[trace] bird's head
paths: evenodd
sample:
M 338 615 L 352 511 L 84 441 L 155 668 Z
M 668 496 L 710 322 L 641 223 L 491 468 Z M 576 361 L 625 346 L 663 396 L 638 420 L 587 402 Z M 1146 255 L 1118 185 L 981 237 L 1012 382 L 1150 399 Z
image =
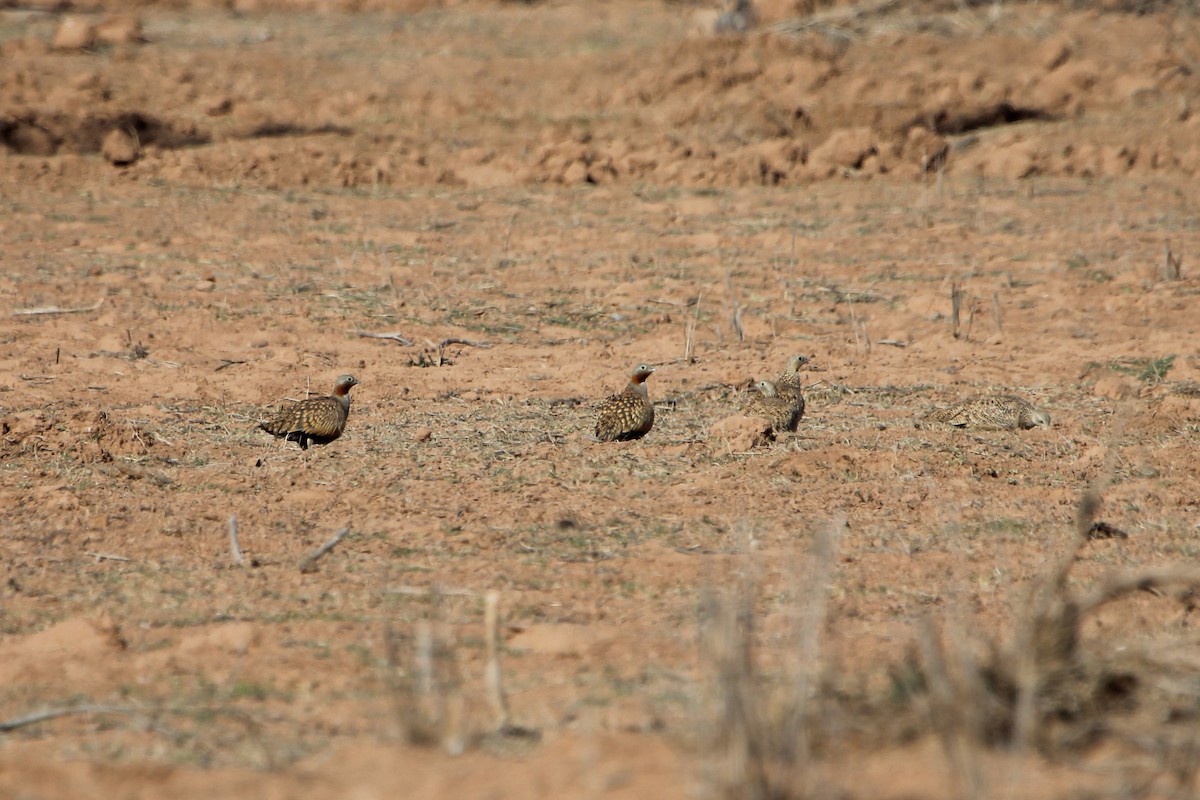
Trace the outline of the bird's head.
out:
M 336 378 L 334 389 L 334 394 L 340 396 L 348 394 L 352 387 L 359 384 L 359 380 L 352 375 L 347 374 Z
M 656 371 L 656 368 L 645 364 L 640 364 L 632 370 L 630 378 L 633 383 L 640 384 L 645 382 L 648 377 Z
M 811 357 L 800 354 L 794 354 L 788 359 L 787 366 L 788 371 L 794 374 L 798 372 L 800 368 L 807 364 L 811 361 Z

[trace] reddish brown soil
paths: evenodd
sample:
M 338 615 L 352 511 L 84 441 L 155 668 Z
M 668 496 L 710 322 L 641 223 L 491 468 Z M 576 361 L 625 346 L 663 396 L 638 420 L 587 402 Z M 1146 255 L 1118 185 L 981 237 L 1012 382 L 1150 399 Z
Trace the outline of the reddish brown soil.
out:
M 1189 564 L 1197 556 L 1200 412 L 1200 20 L 1170 7 L 960 6 L 866 13 L 764 9 L 772 29 L 718 39 L 708 9 L 620 0 L 605 4 L 331 8 L 162 3 L 123 17 L 82 9 L 77 17 L 0 7 L 0 696 L 0 723 L 43 708 L 80 711 L 0 733 L 0 797 L 695 797 L 713 786 L 711 733 L 723 729 L 703 640 L 705 598 L 748 586 L 755 596 L 756 665 L 769 683 L 794 670 L 796 622 L 812 605 L 804 558 L 815 531 L 840 529 L 820 658 L 828 708 L 809 778 L 829 797 L 962 797 L 964 767 L 944 750 L 923 705 L 894 696 L 927 619 L 978 646 L 1007 642 L 1027 611 L 1029 588 L 1067 544 L 1081 491 L 1102 487 L 1101 519 L 1129 535 L 1089 542 L 1069 578 L 1083 592 L 1115 569 Z M 1193 691 L 1165 705 L 1136 693 L 1077 746 L 1026 754 L 984 747 L 973 754 L 984 793 L 1053 797 L 1166 791 L 1196 774 L 1165 742 L 1198 711 Z M 1186 606 L 1173 594 L 1141 592 L 1104 607 L 1081 626 L 1088 653 L 1152 652 L 1192 679 L 1200 668 Z M 345 371 L 361 379 L 345 437 L 302 454 L 254 428 L 264 409 L 329 387 Z M 813 353 L 808 413 L 796 436 L 757 447 L 737 412 L 754 380 L 773 377 L 793 352 Z M 988 391 L 1016 392 L 1050 412 L 1055 426 L 1021 433 L 917 430 L 911 421 L 930 407 Z M 592 439 L 593 408 L 637 361 L 653 361 L 657 425 L 643 441 L 601 445 Z M 497 734 L 485 687 L 484 596 L 498 591 L 513 735 Z M 308 573 L 298 563 L 342 527 L 349 534 Z M 227 523 L 234 515 L 248 564 L 232 565 Z

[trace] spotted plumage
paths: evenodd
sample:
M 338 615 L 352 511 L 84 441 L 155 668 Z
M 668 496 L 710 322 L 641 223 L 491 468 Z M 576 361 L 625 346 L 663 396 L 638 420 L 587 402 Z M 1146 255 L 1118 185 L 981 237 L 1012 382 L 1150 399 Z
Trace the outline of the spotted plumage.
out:
M 1036 427 L 1051 427 L 1050 416 L 1022 398 L 1010 395 L 988 395 L 970 399 L 944 409 L 936 409 L 928 413 L 917 421 L 917 426 L 944 425 L 960 428 L 1003 430 L 1029 429 Z
M 778 387 L 774 382 L 763 380 L 756 384 L 756 390 L 742 411 L 745 416 L 760 417 L 768 421 L 773 433 L 795 432 L 803 413 L 803 404 L 798 409 L 793 401 L 779 396 Z
M 794 410 L 797 423 L 804 415 L 806 403 L 803 391 L 803 381 L 800 375 L 800 369 L 810 361 L 809 357 L 800 354 L 796 354 L 790 357 L 784 369 L 774 383 L 778 397 L 791 404 Z M 794 425 L 791 430 L 795 429 Z
M 310 444 L 328 444 L 341 436 L 345 428 L 351 404 L 349 390 L 360 382 L 353 375 L 342 375 L 336 380 L 332 396 L 317 397 L 290 403 L 259 424 L 259 428 L 277 437 L 296 442 L 305 451 Z
M 652 429 L 654 418 L 654 408 L 649 399 L 645 381 L 656 369 L 642 363 L 632 371 L 628 385 L 623 391 L 605 399 L 599 407 L 595 429 L 595 435 L 601 441 L 627 441 L 641 438 Z

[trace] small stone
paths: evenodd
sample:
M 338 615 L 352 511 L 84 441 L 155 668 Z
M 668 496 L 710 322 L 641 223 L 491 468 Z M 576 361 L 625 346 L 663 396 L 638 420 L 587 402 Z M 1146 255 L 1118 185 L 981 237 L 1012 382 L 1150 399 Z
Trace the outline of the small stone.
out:
M 111 45 L 118 45 L 135 44 L 144 42 L 142 23 L 139 17 L 134 14 L 117 14 L 106 17 L 94 29 L 95 40 L 100 43 Z
M 128 132 L 120 129 L 112 129 L 104 139 L 101 148 L 101 155 L 112 164 L 118 166 L 125 166 L 133 163 L 138 159 L 140 152 L 139 144 L 136 138 Z
M 414 432 L 413 437 L 414 441 L 419 442 L 423 442 L 428 441 L 432 438 L 433 432 L 430 428 L 421 428 Z
M 86 49 L 92 46 L 95 41 L 95 28 L 79 16 L 69 15 L 63 18 L 53 36 L 51 43 L 52 49 L 64 51 L 76 51 Z

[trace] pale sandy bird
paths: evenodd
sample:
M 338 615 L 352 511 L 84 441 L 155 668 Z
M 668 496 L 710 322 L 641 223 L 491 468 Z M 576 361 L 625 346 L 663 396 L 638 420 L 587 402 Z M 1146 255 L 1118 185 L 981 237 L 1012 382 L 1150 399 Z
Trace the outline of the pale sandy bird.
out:
M 343 375 L 336 379 L 332 396 L 317 397 L 291 403 L 260 423 L 259 427 L 274 436 L 298 443 L 302 450 L 307 450 L 310 443 L 322 445 L 330 443 L 341 436 L 345 428 L 351 404 L 349 390 L 360 382 L 353 375 Z
M 756 391 L 742 411 L 745 416 L 761 417 L 769 421 L 773 433 L 795 432 L 803 413 L 803 404 L 799 408 L 790 400 L 779 396 L 777 386 L 774 382 L 763 380 L 756 384 Z
M 797 421 L 802 418 L 806 408 L 806 404 L 803 392 L 803 381 L 800 375 L 800 369 L 811 361 L 810 357 L 798 354 L 790 357 L 784 369 L 774 383 L 779 397 L 788 402 L 796 409 L 796 417 Z
M 989 395 L 970 399 L 944 409 L 935 409 L 917 421 L 919 427 L 924 423 L 941 424 L 962 428 L 1012 430 L 1051 426 L 1050 416 L 1024 399 L 1010 395 Z
M 654 408 L 649 399 L 645 381 L 656 369 L 641 363 L 631 373 L 629 382 L 623 391 L 607 398 L 600 405 L 594 433 L 600 441 L 627 441 L 641 438 L 651 430 L 654 420 Z

